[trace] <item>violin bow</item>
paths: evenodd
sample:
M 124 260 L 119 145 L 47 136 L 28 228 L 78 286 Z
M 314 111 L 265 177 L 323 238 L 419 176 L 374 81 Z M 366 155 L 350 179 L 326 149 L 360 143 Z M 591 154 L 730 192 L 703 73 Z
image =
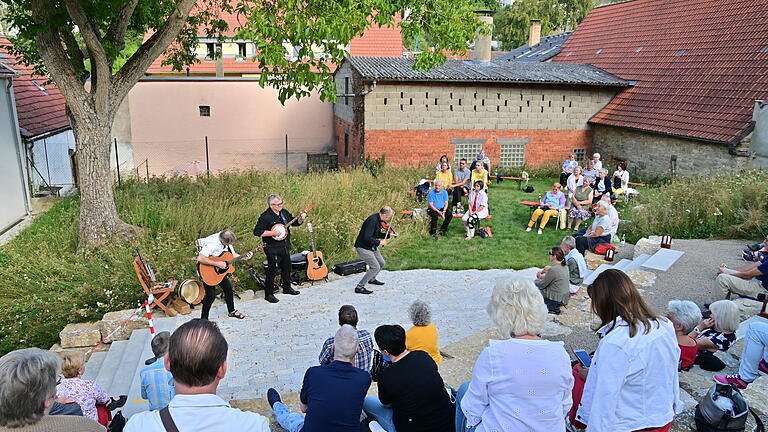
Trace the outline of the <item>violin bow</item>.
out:
M 393 209 L 393 215 L 388 224 L 388 228 L 385 234 L 385 238 L 383 239 L 387 240 L 389 238 L 390 234 L 390 232 L 395 232 L 393 228 L 393 222 L 395 218 L 395 212 Z

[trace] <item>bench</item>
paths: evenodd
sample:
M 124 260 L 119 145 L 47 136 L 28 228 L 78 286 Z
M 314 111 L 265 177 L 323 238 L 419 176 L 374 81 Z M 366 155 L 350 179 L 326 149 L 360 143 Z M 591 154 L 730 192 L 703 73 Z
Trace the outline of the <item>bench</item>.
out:
M 413 211 L 409 210 L 405 210 L 400 212 L 401 215 L 413 215 Z M 461 218 L 463 215 L 454 214 L 453 217 L 456 218 Z M 489 215 L 482 219 L 491 219 L 493 215 Z
M 494 177 L 491 177 L 497 179 L 497 183 L 500 183 L 500 180 L 513 180 L 517 181 L 518 189 L 522 189 L 523 181 L 527 186 L 530 179 L 528 178 L 521 177 L 503 176 L 498 175 Z
M 166 306 L 170 302 L 169 295 L 175 290 L 178 283 L 177 279 L 164 282 L 157 282 L 150 275 L 150 271 L 138 256 L 133 261 L 133 266 L 140 284 L 148 297 L 151 295 L 155 298 L 150 306 L 151 308 L 158 307 L 166 313 L 169 318 L 177 314 Z M 165 299 L 166 304 L 162 304 Z

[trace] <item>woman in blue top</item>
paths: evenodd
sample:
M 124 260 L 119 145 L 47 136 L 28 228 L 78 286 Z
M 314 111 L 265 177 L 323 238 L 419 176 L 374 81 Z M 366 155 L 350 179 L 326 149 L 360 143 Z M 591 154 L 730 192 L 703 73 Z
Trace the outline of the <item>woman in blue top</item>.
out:
M 566 199 L 565 194 L 561 191 L 562 185 L 559 183 L 554 183 L 551 191 L 548 191 L 541 201 L 539 207 L 533 213 L 527 227 L 526 232 L 530 232 L 538 219 L 541 218 L 541 222 L 538 230 L 538 234 L 542 234 L 542 230 L 546 225 L 550 217 L 554 216 L 557 217 L 559 211 L 565 208 Z
M 560 177 L 560 183 L 561 185 L 566 183 L 568 177 L 572 174 L 575 167 L 580 165 L 576 159 L 576 155 L 572 153 L 569 155 L 569 159 L 565 160 L 562 166 L 562 171 Z

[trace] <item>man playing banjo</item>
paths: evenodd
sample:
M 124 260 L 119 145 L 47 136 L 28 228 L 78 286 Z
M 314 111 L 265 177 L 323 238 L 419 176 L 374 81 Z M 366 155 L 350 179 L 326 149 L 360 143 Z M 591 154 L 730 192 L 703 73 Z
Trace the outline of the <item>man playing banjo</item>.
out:
M 283 208 L 283 201 L 280 195 L 274 194 L 268 197 L 268 209 L 261 214 L 253 231 L 254 235 L 261 237 L 264 243 L 264 249 L 268 262 L 268 266 L 266 270 L 265 293 L 265 300 L 271 303 L 275 303 L 279 301 L 274 295 L 274 281 L 279 268 L 281 275 L 282 292 L 285 294 L 298 295 L 299 291 L 294 290 L 291 285 L 290 233 L 289 225 L 298 226 L 302 224 L 307 216 L 303 211 L 294 222 L 292 214 Z

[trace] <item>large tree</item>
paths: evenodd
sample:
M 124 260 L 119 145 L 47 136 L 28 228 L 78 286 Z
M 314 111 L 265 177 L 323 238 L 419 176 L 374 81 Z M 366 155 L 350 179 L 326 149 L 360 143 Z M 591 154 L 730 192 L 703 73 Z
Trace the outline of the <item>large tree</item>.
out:
M 65 97 L 77 144 L 78 183 L 80 191 L 80 249 L 90 249 L 117 235 L 131 237 L 136 229 L 120 219 L 115 205 L 109 161 L 111 129 L 118 107 L 152 62 L 165 51 L 167 62 L 178 70 L 197 61 L 194 51 L 199 34 L 214 37 L 237 32 L 237 38 L 255 41 L 257 48 L 256 60 L 262 71 L 260 84 L 278 87 L 281 101 L 294 97 L 303 97 L 317 91 L 325 101 L 335 100 L 336 89 L 330 72 L 344 60 L 346 45 L 373 23 L 384 26 L 400 26 L 405 39 L 429 33 L 432 49 L 417 57 L 416 68 L 429 68 L 444 61 L 446 51 L 463 52 L 478 24 L 470 6 L 470 0 L 232 0 L 10 0 L 2 18 L 17 31 L 8 49 L 36 67 L 39 74 L 50 77 Z M 285 40 L 300 48 L 299 60 L 291 61 L 284 45 Z M 125 45 L 131 34 L 148 35 L 138 48 Z M 235 13 L 240 27 L 228 29 L 222 13 Z M 322 49 L 326 55 L 320 58 L 313 53 Z M 408 18 L 399 20 L 405 10 Z
M 574 30 L 596 5 L 596 0 L 517 0 L 511 5 L 504 8 L 497 12 L 494 19 L 495 23 L 494 30 L 495 38 L 502 42 L 502 49 L 510 50 L 527 43 L 531 19 L 540 19 L 542 25 L 541 36 L 564 31 Z

